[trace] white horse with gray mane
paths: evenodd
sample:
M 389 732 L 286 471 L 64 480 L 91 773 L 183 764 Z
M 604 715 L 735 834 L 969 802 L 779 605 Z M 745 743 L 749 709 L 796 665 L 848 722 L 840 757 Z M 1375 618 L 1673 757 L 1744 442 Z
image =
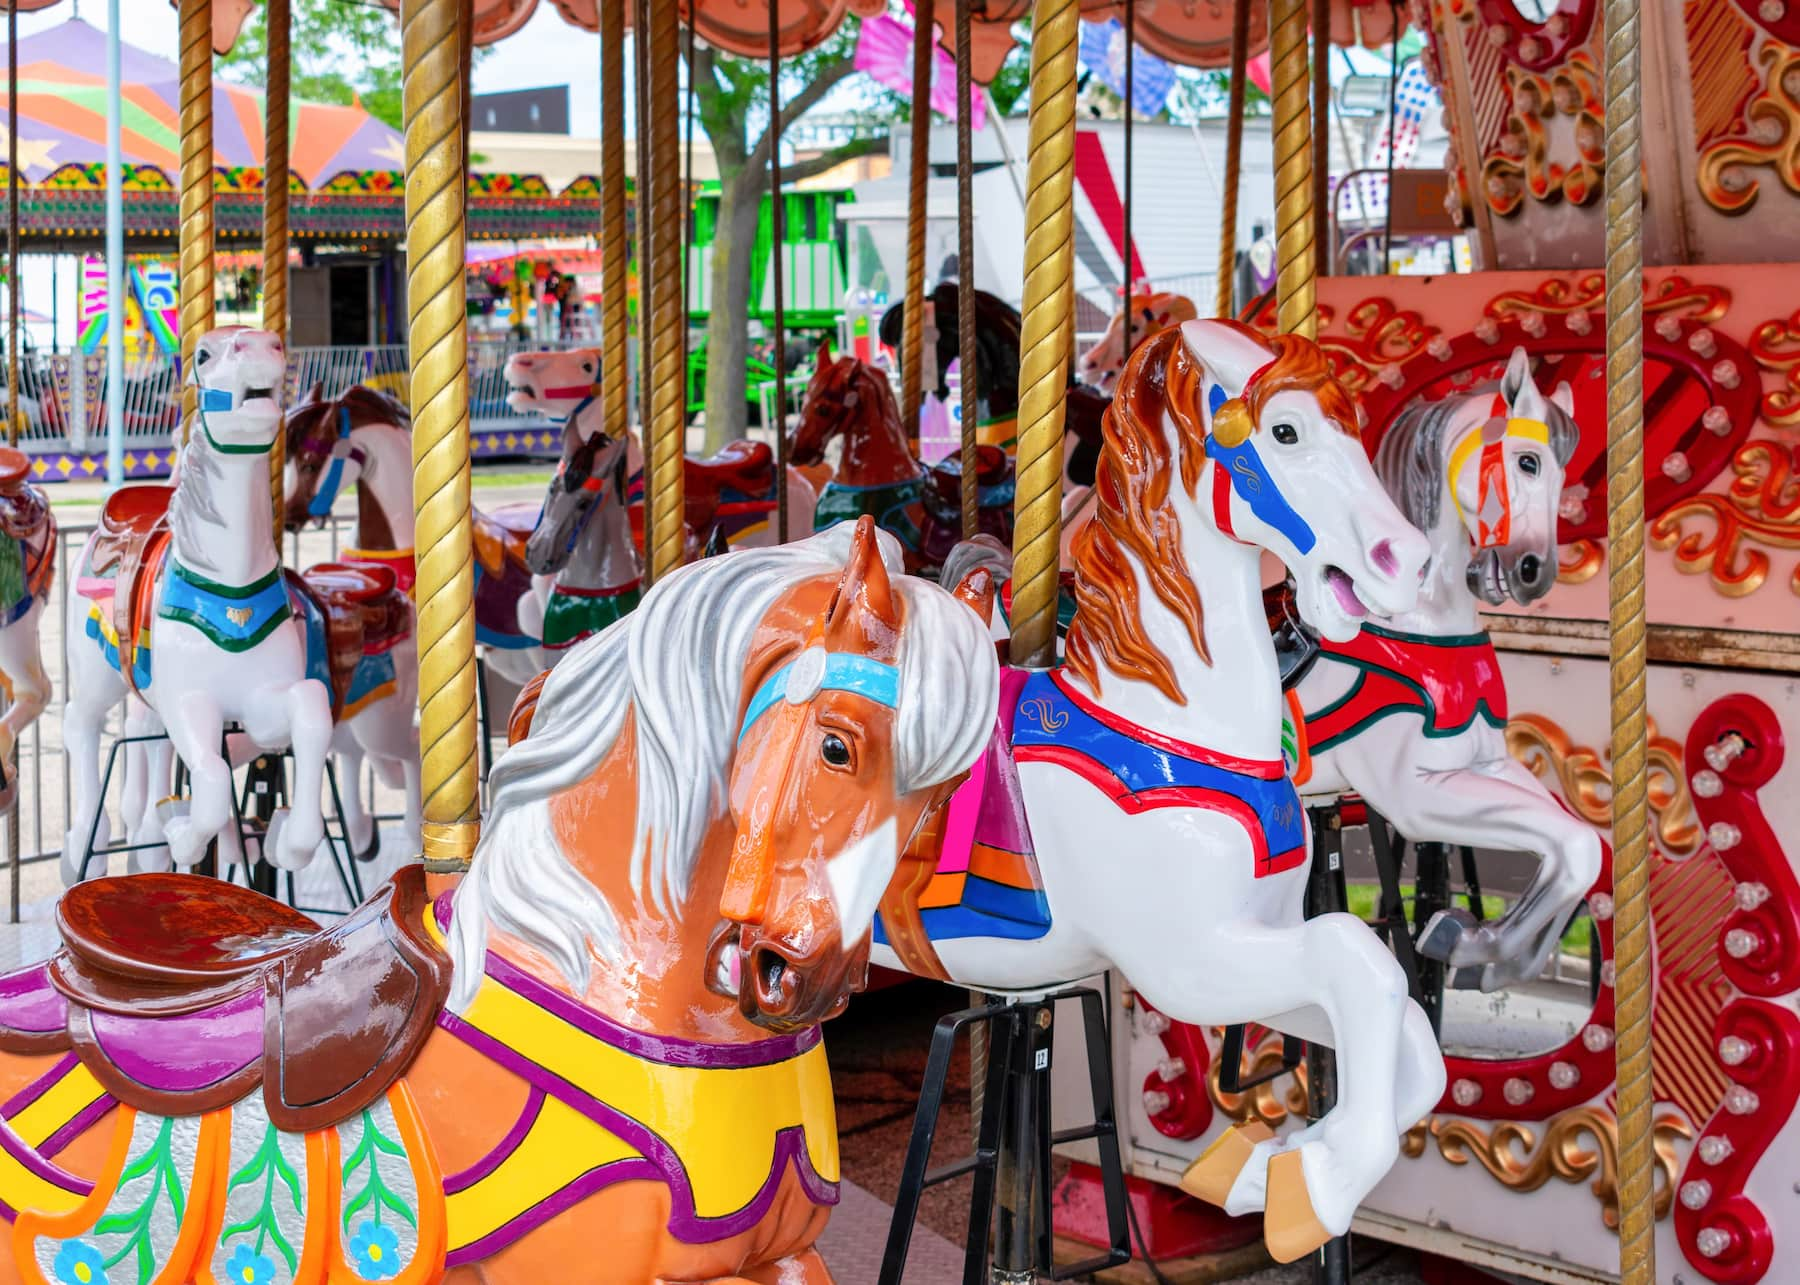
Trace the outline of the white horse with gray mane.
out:
M 1478 613 L 1482 606 L 1535 602 L 1554 586 L 1557 566 L 1557 527 L 1564 472 L 1580 436 L 1567 383 L 1546 397 L 1537 389 L 1525 350 L 1516 349 L 1498 386 L 1409 407 L 1381 439 L 1376 471 L 1406 517 L 1429 536 L 1431 552 L 1418 605 L 1409 612 L 1372 615 L 1359 636 L 1345 643 L 1328 641 L 1297 688 L 1306 723 L 1312 769 L 1297 785 L 1310 801 L 1355 790 L 1410 840 L 1537 853 L 1541 865 L 1518 903 L 1497 920 L 1478 924 L 1465 909 L 1441 910 L 1420 934 L 1420 951 L 1457 967 L 1479 967 L 1484 991 L 1537 975 L 1600 869 L 1601 849 L 1595 830 L 1560 806 L 1531 771 L 1509 756 L 1504 735 L 1507 709 L 1503 677 Z
M 330 696 L 324 684 L 308 678 L 307 643 L 282 576 L 272 529 L 267 453 L 283 425 L 279 399 L 286 364 L 280 338 L 265 331 L 222 326 L 199 339 L 188 379 L 196 386 L 197 408 L 180 460 L 177 487 L 125 487 L 108 499 L 100 529 L 87 545 L 65 615 L 65 646 L 70 678 L 63 733 L 74 768 L 74 799 L 62 857 L 65 880 L 106 872 L 82 869 L 90 833 L 97 849 L 110 842 L 98 768 L 102 725 L 108 713 L 134 692 L 162 724 L 191 777 L 191 805 L 162 819 L 152 810 L 150 834 L 133 834 L 138 841 L 164 839 L 176 865 L 197 864 L 215 837 L 235 853 L 232 771 L 221 750 L 226 727 L 235 723 L 259 750 L 294 750 L 292 814 L 277 813 L 264 855 L 285 869 L 304 866 L 325 836 L 320 792 L 332 731 Z

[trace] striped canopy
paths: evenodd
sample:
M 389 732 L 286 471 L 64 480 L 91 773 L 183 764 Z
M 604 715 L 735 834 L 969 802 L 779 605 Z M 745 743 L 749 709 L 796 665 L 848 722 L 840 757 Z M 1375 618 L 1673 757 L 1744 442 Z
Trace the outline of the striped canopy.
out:
M 18 42 L 20 127 L 18 144 L 21 172 L 30 181 L 40 181 L 67 164 L 86 165 L 104 160 L 106 117 L 106 36 L 78 18 Z M 357 107 L 294 102 L 290 144 L 290 170 L 310 188 L 344 172 L 402 170 L 404 155 L 401 135 Z M 179 169 L 179 70 L 177 64 L 126 44 L 122 49 L 122 146 L 127 164 L 150 165 L 173 177 Z M 217 81 L 214 88 L 215 165 L 260 169 L 264 161 L 263 97 L 260 91 Z M 13 112 L 0 87 L 1 116 L 10 130 Z

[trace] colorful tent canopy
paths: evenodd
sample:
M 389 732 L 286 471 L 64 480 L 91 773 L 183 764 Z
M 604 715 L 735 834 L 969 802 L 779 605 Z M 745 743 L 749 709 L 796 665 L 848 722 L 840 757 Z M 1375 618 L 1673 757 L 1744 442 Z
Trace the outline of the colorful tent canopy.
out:
M 78 18 L 19 41 L 19 152 L 22 175 L 35 183 L 68 164 L 88 164 L 104 157 L 106 117 L 106 35 Z M 399 134 L 357 107 L 294 102 L 289 167 L 306 187 L 315 187 L 344 172 L 395 171 L 403 168 L 404 150 Z M 177 64 L 128 45 L 122 47 L 122 142 L 125 161 L 174 175 L 179 169 L 179 70 Z M 214 88 L 214 141 L 216 165 L 260 169 L 265 158 L 262 92 L 218 81 Z M 0 113 L 11 129 L 11 103 Z

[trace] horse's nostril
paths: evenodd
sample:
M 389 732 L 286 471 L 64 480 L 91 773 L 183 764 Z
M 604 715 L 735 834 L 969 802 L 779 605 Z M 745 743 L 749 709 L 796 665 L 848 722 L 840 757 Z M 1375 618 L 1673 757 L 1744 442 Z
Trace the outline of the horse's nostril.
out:
M 1523 581 L 1530 584 L 1534 584 L 1538 581 L 1542 568 L 1542 564 L 1537 556 L 1528 554 L 1519 559 L 1518 570 Z
M 1372 548 L 1369 555 L 1371 564 L 1384 575 L 1393 576 L 1398 572 L 1398 559 L 1393 550 L 1391 539 L 1383 539 Z

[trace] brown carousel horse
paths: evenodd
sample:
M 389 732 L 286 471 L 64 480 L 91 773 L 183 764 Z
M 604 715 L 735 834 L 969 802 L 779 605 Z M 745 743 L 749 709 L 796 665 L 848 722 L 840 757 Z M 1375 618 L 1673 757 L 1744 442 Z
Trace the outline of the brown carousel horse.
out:
M 814 1243 L 838 1194 L 833 1097 L 819 1029 L 865 981 L 874 909 L 919 821 L 953 789 L 991 736 L 999 686 L 992 648 L 975 612 L 934 585 L 900 576 L 898 548 L 867 521 L 788 545 L 702 561 L 662 581 L 623 622 L 572 650 L 514 725 L 524 735 L 493 767 L 491 813 L 471 871 L 453 895 L 429 896 L 419 866 L 407 867 L 352 916 L 326 930 L 271 900 L 219 880 L 156 874 L 90 881 L 59 904 L 62 950 L 51 960 L 0 979 L 0 1196 L 12 1246 L 9 1279 L 66 1285 L 190 1282 L 278 1285 L 369 1280 L 814 1285 L 831 1280 Z

